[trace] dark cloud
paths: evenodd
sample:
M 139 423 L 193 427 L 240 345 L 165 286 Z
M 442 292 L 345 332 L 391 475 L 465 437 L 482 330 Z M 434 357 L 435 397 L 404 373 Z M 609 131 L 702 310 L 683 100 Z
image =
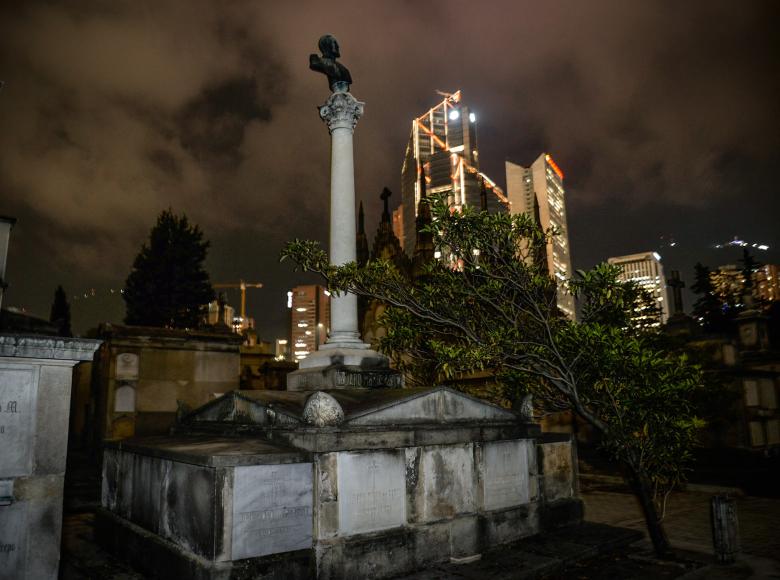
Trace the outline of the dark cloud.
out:
M 308 71 L 308 55 L 323 32 L 336 34 L 355 82 L 353 92 L 367 104 L 355 136 L 357 190 L 366 203 L 369 228 L 376 224 L 383 185 L 399 192 L 400 165 L 412 118 L 438 100 L 434 90 L 460 89 L 478 116 L 482 169 L 502 183 L 504 159 L 528 164 L 542 151 L 552 152 L 566 173 L 574 265 L 582 268 L 611 255 L 653 248 L 660 235 L 672 233 L 692 248 L 681 264 L 710 241 L 722 241 L 737 232 L 777 246 L 775 175 L 780 149 L 776 100 L 779 84 L 775 3 L 571 1 L 474 3 L 460 0 L 424 2 L 212 2 L 208 0 L 122 0 L 6 3 L 0 7 L 0 78 L 8 82 L 0 96 L 0 213 L 19 216 L 10 252 L 8 301 L 45 314 L 54 286 L 62 281 L 73 293 L 120 286 L 159 211 L 170 206 L 199 223 L 213 243 L 208 265 L 214 280 L 257 279 L 267 286 L 248 298 L 262 333 L 270 338 L 285 330 L 285 289 L 303 279 L 276 260 L 283 242 L 294 237 L 326 238 L 329 140 L 315 109 L 327 95 L 325 79 Z M 90 310 L 88 299 L 74 309 L 78 327 L 121 315 L 121 301 L 114 299 Z
M 226 80 L 215 86 L 208 87 L 184 106 L 179 118 L 179 133 L 181 146 L 193 155 L 198 162 L 206 162 L 213 158 L 226 159 L 238 164 L 242 159 L 241 149 L 247 125 L 253 121 L 269 121 L 271 117 L 270 105 L 260 102 L 256 79 L 240 77 Z

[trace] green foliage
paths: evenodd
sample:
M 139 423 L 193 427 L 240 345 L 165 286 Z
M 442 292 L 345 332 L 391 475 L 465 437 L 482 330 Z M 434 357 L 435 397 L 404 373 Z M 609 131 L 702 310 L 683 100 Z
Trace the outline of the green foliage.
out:
M 386 261 L 369 262 L 363 269 L 351 264 L 338 268 L 329 266 L 325 253 L 313 242 L 292 241 L 282 253 L 305 269 L 324 274 L 332 291 L 347 291 L 383 301 L 387 306 L 383 320 L 388 332 L 378 346 L 418 382 L 432 384 L 472 371 L 493 370 L 509 388 L 507 397 L 516 400 L 529 391 L 544 411 L 572 410 L 601 433 L 603 445 L 612 457 L 646 477 L 658 491 L 665 491 L 682 479 L 700 421 L 695 416 L 690 397 L 701 386 L 701 372 L 682 356 L 659 349 L 636 322 L 635 310 L 644 306 L 649 297 L 634 285 L 619 282 L 617 267 L 603 265 L 579 274 L 569 287 L 583 302 L 583 321 L 571 322 L 558 312 L 554 286 L 541 260 L 536 260 L 554 232 L 541 230 L 526 216 L 471 211 L 453 212 L 442 198 L 431 199 L 433 221 L 429 228 L 438 249 L 450 259 L 430 262 L 419 279 L 411 282 Z
M 557 309 L 555 287 L 541 259 L 553 231 L 543 231 L 525 215 L 493 214 L 466 209 L 454 213 L 442 197 L 431 198 L 432 222 L 428 228 L 438 249 L 449 259 L 431 261 L 420 278 L 410 281 L 385 260 L 374 261 L 359 269 L 354 263 L 337 268 L 329 265 L 326 255 L 316 243 L 296 240 L 287 245 L 281 257 L 293 259 L 301 268 L 324 275 L 332 292 L 348 291 L 382 301 L 387 306 L 383 321 L 388 333 L 378 344 L 415 383 L 434 384 L 468 372 L 489 370 L 496 374 L 507 398 L 518 401 L 525 393 L 532 393 L 537 407 L 544 411 L 572 410 L 600 433 L 604 449 L 661 495 L 682 480 L 700 422 L 690 401 L 702 382 L 701 371 L 683 356 L 659 349 L 635 315 L 637 309 L 647 308 L 650 297 L 637 286 L 618 281 L 619 268 L 603 264 L 588 272 L 580 272 L 569 288 L 583 303 L 583 321 L 576 323 L 564 318 Z
M 202 266 L 210 243 L 203 240 L 203 234 L 197 225 L 190 225 L 186 215 L 177 216 L 169 209 L 161 213 L 151 231 L 148 245 L 144 244 L 134 262 L 132 271 L 127 279 L 123 295 L 127 307 L 125 320 L 126 324 L 175 328 L 194 328 L 200 324 L 206 305 L 215 298 L 208 274 Z
M 581 315 L 586 322 L 598 323 L 625 329 L 633 333 L 660 327 L 661 311 L 652 295 L 634 282 L 622 282 L 618 278 L 622 270 L 620 266 L 603 263 L 596 266 L 590 271 L 577 270 L 577 277 L 570 281 L 569 288 L 574 295 L 581 297 Z
M 71 309 L 65 291 L 61 285 L 58 285 L 55 291 L 54 299 L 50 311 L 50 322 L 57 326 L 59 336 L 68 337 L 72 337 L 71 320 Z

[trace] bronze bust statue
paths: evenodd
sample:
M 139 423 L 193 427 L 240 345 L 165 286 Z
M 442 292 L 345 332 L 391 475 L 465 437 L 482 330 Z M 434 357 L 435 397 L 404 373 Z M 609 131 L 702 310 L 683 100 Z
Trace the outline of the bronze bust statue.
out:
M 335 37 L 327 33 L 319 39 L 318 46 L 322 56 L 315 54 L 310 54 L 310 69 L 324 74 L 328 77 L 329 86 L 332 92 L 348 92 L 352 81 L 349 71 L 343 64 L 339 63 L 336 59 L 340 57 L 339 44 Z

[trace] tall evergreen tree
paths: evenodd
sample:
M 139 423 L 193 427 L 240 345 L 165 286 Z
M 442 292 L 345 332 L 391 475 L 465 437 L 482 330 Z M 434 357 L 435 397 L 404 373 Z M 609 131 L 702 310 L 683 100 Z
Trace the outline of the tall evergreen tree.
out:
M 717 295 L 710 275 L 711 271 L 708 267 L 700 263 L 695 264 L 694 282 L 691 287 L 692 291 L 700 296 L 693 305 L 693 317 L 700 323 L 706 332 L 721 332 L 726 331 L 729 323 L 728 317 L 724 311 L 724 304 L 722 299 Z
M 747 248 L 745 248 L 740 262 L 742 266 L 742 273 L 744 280 L 744 294 L 753 294 L 755 285 L 754 276 L 763 265 L 755 259 L 755 258 Z
M 68 337 L 72 336 L 71 321 L 71 314 L 70 305 L 67 299 L 66 293 L 62 286 L 58 285 L 55 291 L 54 298 L 50 312 L 50 322 L 58 327 L 58 336 Z
M 203 265 L 210 243 L 203 240 L 203 233 L 197 225 L 190 225 L 186 215 L 176 216 L 170 208 L 161 213 L 151 231 L 148 245 L 144 244 L 134 262 L 132 271 L 127 279 L 123 295 L 126 305 L 126 315 L 125 320 L 126 324 L 175 328 L 193 328 L 200 324 L 206 305 L 214 299 L 215 294 Z

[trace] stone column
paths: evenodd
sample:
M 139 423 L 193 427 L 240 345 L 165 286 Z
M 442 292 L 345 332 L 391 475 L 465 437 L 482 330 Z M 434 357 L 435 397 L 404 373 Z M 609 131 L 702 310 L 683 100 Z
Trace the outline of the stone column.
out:
M 356 260 L 356 227 L 353 146 L 353 135 L 354 129 L 363 112 L 364 103 L 360 102 L 350 93 L 345 90 L 332 93 L 324 105 L 319 108 L 320 116 L 327 125 L 331 135 L 331 190 L 330 213 L 330 262 L 334 265 L 342 265 Z M 360 339 L 358 328 L 357 297 L 352 294 L 345 294 L 338 297 L 331 297 L 331 311 L 330 334 L 326 344 L 321 347 L 325 349 L 342 348 L 369 348 Z
M 287 390 L 316 390 L 320 389 L 401 387 L 404 382 L 399 372 L 389 368 L 389 359 L 361 341 L 358 326 L 357 297 L 351 293 L 337 297 L 331 297 L 331 311 L 330 334 L 327 342 L 300 362 L 300 369 L 287 375 Z M 356 220 L 353 153 L 353 131 L 363 112 L 363 104 L 347 91 L 348 85 L 336 83 L 329 98 L 319 111 L 331 134 L 330 264 L 341 265 L 356 260 Z

